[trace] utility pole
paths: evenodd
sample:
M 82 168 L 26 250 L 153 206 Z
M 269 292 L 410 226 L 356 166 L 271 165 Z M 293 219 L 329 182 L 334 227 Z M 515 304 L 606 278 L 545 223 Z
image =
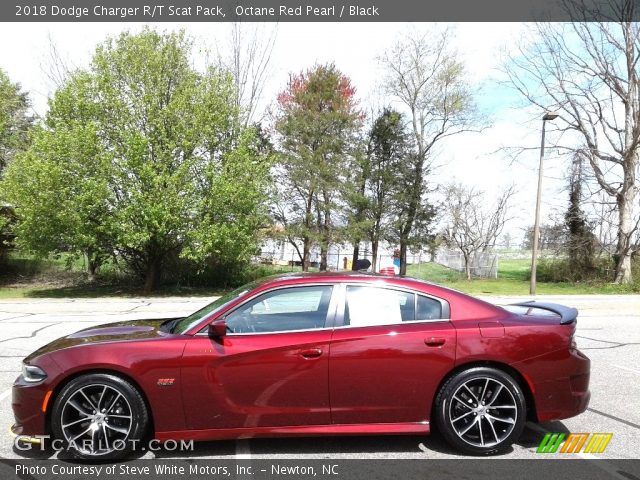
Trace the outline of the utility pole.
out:
M 535 295 L 536 293 L 538 244 L 540 232 L 539 231 L 541 198 L 542 192 L 543 167 L 544 161 L 545 139 L 545 129 L 546 121 L 553 120 L 559 116 L 559 114 L 555 112 L 546 112 L 542 118 L 542 126 L 541 143 L 539 165 L 536 203 L 533 236 L 532 259 L 531 264 L 530 287 L 530 294 Z

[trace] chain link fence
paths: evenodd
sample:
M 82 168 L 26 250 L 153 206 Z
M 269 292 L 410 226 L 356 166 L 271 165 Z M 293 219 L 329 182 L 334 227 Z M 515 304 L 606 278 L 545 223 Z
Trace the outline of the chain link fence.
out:
M 254 256 L 253 263 L 273 265 L 284 267 L 289 267 L 291 271 L 297 271 L 302 269 L 302 263 L 299 256 L 296 252 L 288 252 L 268 250 L 262 250 L 258 255 Z M 344 250 L 346 251 L 332 251 L 327 254 L 327 269 L 331 271 L 339 271 L 352 270 L 352 265 L 353 251 Z M 394 256 L 387 254 L 377 255 L 376 272 L 381 268 L 394 266 Z M 407 262 L 409 265 L 416 264 L 426 261 L 427 256 L 423 254 L 408 254 Z M 315 269 L 319 268 L 321 259 L 319 253 L 312 251 L 310 255 L 310 268 Z M 360 260 L 367 259 L 373 265 L 373 258 L 370 252 L 361 252 L 358 257 Z
M 493 252 L 478 252 L 472 256 L 469 267 L 472 277 L 489 278 L 497 278 L 498 268 L 498 255 Z M 434 262 L 460 272 L 465 273 L 465 263 L 463 254 L 457 251 L 446 249 L 439 249 L 435 256 Z

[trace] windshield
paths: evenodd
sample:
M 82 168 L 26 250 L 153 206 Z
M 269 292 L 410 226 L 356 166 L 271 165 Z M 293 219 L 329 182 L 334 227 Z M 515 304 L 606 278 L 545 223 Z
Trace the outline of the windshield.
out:
M 172 333 L 181 334 L 187 331 L 205 318 L 217 312 L 230 302 L 244 295 L 256 286 L 258 282 L 252 282 L 222 296 L 198 311 L 176 323 L 171 331 Z

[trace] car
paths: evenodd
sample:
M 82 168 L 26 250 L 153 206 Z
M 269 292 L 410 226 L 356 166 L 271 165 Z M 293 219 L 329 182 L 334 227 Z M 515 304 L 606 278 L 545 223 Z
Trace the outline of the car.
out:
M 196 441 L 262 437 L 335 435 L 428 434 L 435 428 L 456 450 L 473 455 L 493 454 L 509 448 L 520 437 L 526 421 L 545 422 L 576 416 L 588 408 L 590 360 L 575 347 L 577 310 L 554 304 L 530 302 L 501 307 L 448 288 L 411 278 L 354 272 L 350 273 L 300 273 L 269 277 L 241 287 L 185 318 L 124 321 L 85 329 L 54 341 L 28 356 L 13 387 L 14 434 L 23 442 L 36 441 L 44 435 L 61 441 L 74 456 L 84 459 L 113 459 L 128 455 L 143 439 Z

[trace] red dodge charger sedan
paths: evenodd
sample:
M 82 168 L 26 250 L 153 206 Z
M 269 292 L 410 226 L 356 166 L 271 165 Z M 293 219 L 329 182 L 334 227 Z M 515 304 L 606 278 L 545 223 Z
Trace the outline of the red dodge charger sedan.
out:
M 13 389 L 14 434 L 27 443 L 45 434 L 57 439 L 78 457 L 101 459 L 126 455 L 142 438 L 200 440 L 281 436 L 393 434 L 428 434 L 434 423 L 446 440 L 458 450 L 471 454 L 490 454 L 505 449 L 518 440 L 526 420 L 541 422 L 571 417 L 584 411 L 588 405 L 590 361 L 577 349 L 574 340 L 577 310 L 559 305 L 529 302 L 502 308 L 444 287 L 409 278 L 342 272 L 338 274 L 293 274 L 268 278 L 239 288 L 186 318 L 121 322 L 85 329 L 55 341 L 28 356 Z

